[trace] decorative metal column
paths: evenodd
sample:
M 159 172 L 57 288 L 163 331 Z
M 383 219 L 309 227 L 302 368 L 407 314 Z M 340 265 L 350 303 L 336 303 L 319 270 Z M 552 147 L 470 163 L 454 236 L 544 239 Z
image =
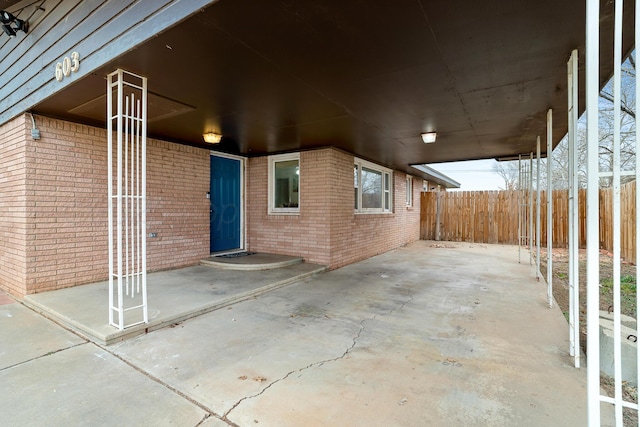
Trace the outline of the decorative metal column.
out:
M 522 262 L 521 257 L 521 252 L 523 247 L 529 249 L 529 263 L 532 264 L 533 248 L 533 213 L 532 170 L 533 152 L 526 155 L 519 154 L 518 159 L 518 163 L 519 171 L 517 192 L 518 190 L 518 246 L 519 262 Z
M 109 324 L 121 330 L 127 327 L 148 322 L 147 298 L 146 233 L 146 135 L 147 113 L 147 79 L 119 69 L 108 75 L 107 83 L 108 179 L 108 211 L 109 265 Z M 114 159 L 116 164 L 114 171 Z

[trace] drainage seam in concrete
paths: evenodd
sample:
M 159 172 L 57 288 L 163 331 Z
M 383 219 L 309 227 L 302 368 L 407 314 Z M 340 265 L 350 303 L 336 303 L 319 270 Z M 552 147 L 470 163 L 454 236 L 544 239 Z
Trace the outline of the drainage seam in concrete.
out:
M 199 425 L 212 416 L 225 422 L 232 427 L 240 427 L 229 421 L 224 419 L 218 415 L 212 410 L 199 402 L 191 398 L 180 391 L 147 372 L 120 356 L 111 351 L 106 347 L 89 339 L 78 331 L 69 328 L 65 325 L 60 323 L 57 319 L 51 318 L 44 313 L 18 300 L 21 305 L 39 315 L 61 327 L 63 329 L 75 335 L 84 340 L 84 342 L 48 353 L 8 367 L 0 369 L 0 371 L 14 367 L 69 349 L 88 344 L 92 344 L 106 352 L 145 376 L 195 405 L 206 412 L 207 416 L 197 424 Z
M 63 348 L 53 351 L 48 352 L 45 354 L 38 356 L 32 358 L 3 368 L 0 368 L 0 372 L 9 369 L 40 359 L 49 356 L 56 354 L 60 352 L 68 350 L 88 343 L 91 341 L 85 340 L 85 342 L 75 344 L 68 347 Z
M 198 401 L 192 398 L 174 387 L 148 372 L 130 362 L 126 359 L 106 348 L 106 347 L 96 343 L 92 343 L 121 361 L 148 378 L 163 386 L 201 409 L 208 413 L 209 415 L 221 420 L 233 427 L 238 427 L 236 424 L 230 423 L 222 417 L 218 415 L 210 408 Z M 198 425 L 202 423 L 203 419 Z
M 90 337 L 89 334 L 85 334 L 83 330 L 78 330 L 69 325 L 64 323 L 62 319 L 57 317 L 56 315 L 53 315 L 45 310 L 38 304 L 31 301 L 24 300 L 20 300 L 19 303 L 24 307 L 30 310 L 48 320 L 54 323 L 58 326 L 67 331 L 81 338 L 87 342 L 95 342 L 95 340 Z
M 198 427 L 204 424 L 207 420 L 213 416 L 215 418 L 219 419 L 219 420 L 224 422 L 231 427 L 241 427 L 236 424 L 227 420 L 220 418 L 217 416 L 210 414 L 206 414 L 203 418 L 195 427 Z

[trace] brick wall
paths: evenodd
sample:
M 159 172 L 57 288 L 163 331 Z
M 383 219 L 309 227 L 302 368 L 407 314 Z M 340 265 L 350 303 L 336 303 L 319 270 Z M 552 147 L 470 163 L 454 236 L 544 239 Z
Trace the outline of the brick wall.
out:
M 21 280 L 24 284 L 12 292 L 19 295 L 40 292 L 87 283 L 106 280 L 108 275 L 107 208 L 107 155 L 106 130 L 43 117 L 36 117 L 42 138 L 36 142 L 26 136 L 26 199 L 27 209 L 25 213 L 27 242 L 25 254 L 27 273 Z M 209 201 L 205 198 L 209 187 L 209 151 L 166 142 L 149 139 L 147 150 L 147 231 L 157 233 L 158 237 L 148 239 L 148 271 L 192 265 L 209 255 Z M 2 282 L 0 286 L 10 289 L 10 284 Z M 23 123 L 22 117 L 10 123 Z
M 331 268 L 336 268 L 383 253 L 419 239 L 420 225 L 420 192 L 422 184 L 422 178 L 413 178 L 413 199 L 414 207 L 406 208 L 406 174 L 398 171 L 393 171 L 393 212 L 376 214 L 354 214 L 353 187 L 353 156 L 334 150 L 336 159 L 334 164 L 336 169 L 331 186 L 336 190 L 332 201 L 333 209 L 331 238 L 332 238 Z
M 107 161 L 106 130 L 43 117 L 36 117 L 42 138 L 35 142 L 30 137 L 30 124 L 22 116 L 0 127 L 0 212 L 2 219 L 0 226 L 0 287 L 18 296 L 104 280 L 108 276 L 107 229 Z M 394 171 L 394 212 L 389 214 L 355 214 L 353 208 L 353 156 L 332 148 L 300 153 L 300 215 L 267 215 L 268 157 L 252 158 L 247 160 L 247 241 L 249 250 L 301 256 L 308 261 L 336 268 L 396 248 L 419 238 L 419 194 L 422 180 L 414 180 L 414 208 L 405 208 L 405 174 Z M 147 231 L 159 237 L 148 239 L 148 267 L 150 271 L 192 265 L 209 255 L 209 174 L 210 156 L 208 150 L 148 139 L 148 200 Z
M 304 257 L 307 261 L 326 265 L 330 264 L 330 206 L 327 201 L 331 190 L 327 184 L 333 172 L 329 161 L 333 150 L 325 149 L 300 153 L 300 215 L 267 215 L 268 197 L 268 157 L 250 158 L 247 163 L 247 192 L 248 196 L 246 204 L 247 218 L 247 241 L 249 250 L 255 251 Z
M 210 200 L 206 198 L 210 188 L 210 154 L 208 150 L 165 142 L 151 140 L 148 148 L 147 209 L 147 231 L 157 233 L 158 237 L 148 239 L 148 267 L 150 271 L 196 264 L 202 259 L 210 256 Z
M 419 203 L 422 180 L 417 178 L 413 181 L 414 207 L 408 209 L 405 205 L 405 173 L 394 171 L 394 212 L 386 214 L 354 214 L 353 171 L 354 157 L 339 150 L 329 148 L 300 153 L 300 216 L 267 215 L 268 157 L 251 158 L 248 163 L 248 190 L 249 198 L 247 202 L 248 234 L 248 250 L 275 253 L 304 257 L 308 261 L 336 268 L 382 253 L 419 239 L 420 215 Z
M 27 148 L 25 144 L 25 139 L 28 131 L 24 115 L 0 127 L 0 288 L 14 295 L 19 296 L 25 294 L 27 272 L 26 268 L 27 230 L 27 193 L 25 182 L 27 175 L 25 163 Z

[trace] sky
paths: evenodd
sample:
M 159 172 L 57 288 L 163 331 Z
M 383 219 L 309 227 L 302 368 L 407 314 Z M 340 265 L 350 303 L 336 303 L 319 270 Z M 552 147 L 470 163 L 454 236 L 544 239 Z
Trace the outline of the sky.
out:
M 440 163 L 429 164 L 428 166 L 448 176 L 461 184 L 459 191 L 465 191 L 494 190 L 499 190 L 501 186 L 504 187 L 504 180 L 497 174 L 493 170 L 493 165 L 497 163 L 495 159 L 489 159 L 485 160 L 479 160 L 462 162 Z

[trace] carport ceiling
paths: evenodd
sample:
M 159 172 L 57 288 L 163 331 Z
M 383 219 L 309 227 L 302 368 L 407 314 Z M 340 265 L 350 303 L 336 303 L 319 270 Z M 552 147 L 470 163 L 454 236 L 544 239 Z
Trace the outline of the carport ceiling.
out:
M 119 67 L 148 77 L 151 96 L 149 132 L 151 136 L 203 147 L 202 134 L 211 130 L 225 136 L 217 149 L 249 156 L 327 146 L 334 146 L 403 171 L 413 164 L 512 156 L 535 150 L 536 135 L 545 136 L 546 110 L 553 108 L 555 143 L 566 133 L 566 64 L 572 48 L 584 53 L 584 0 L 490 1 L 448 0 L 349 0 L 221 0 L 173 28 L 157 36 L 37 106 L 34 112 L 104 126 L 105 122 L 105 75 Z M 419 134 L 430 130 L 439 133 L 435 144 L 424 145 Z M 611 24 L 610 3 L 603 0 L 603 25 Z M 625 40 L 625 52 L 631 50 L 631 37 Z M 625 24 L 630 35 L 633 29 L 630 18 Z M 603 82 L 611 70 L 603 68 Z

